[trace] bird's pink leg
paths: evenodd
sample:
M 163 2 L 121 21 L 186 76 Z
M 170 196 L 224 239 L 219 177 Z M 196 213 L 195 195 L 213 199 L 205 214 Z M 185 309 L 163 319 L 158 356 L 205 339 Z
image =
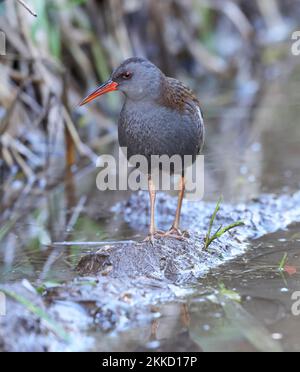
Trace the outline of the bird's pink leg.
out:
M 148 242 L 149 240 L 152 244 L 154 242 L 155 238 L 155 237 L 159 237 L 163 236 L 163 233 L 156 230 L 155 225 L 155 210 L 156 194 L 156 190 L 154 182 L 153 182 L 151 177 L 149 174 L 149 179 L 148 184 L 150 199 L 151 209 L 151 213 L 150 228 L 148 237 L 143 241 Z
M 180 186 L 179 194 L 178 203 L 175 220 L 173 225 L 171 229 L 164 235 L 167 237 L 173 237 L 180 240 L 184 240 L 187 236 L 187 234 L 181 231 L 180 228 L 180 223 L 181 213 L 184 195 L 185 193 L 185 179 L 183 175 L 180 180 Z

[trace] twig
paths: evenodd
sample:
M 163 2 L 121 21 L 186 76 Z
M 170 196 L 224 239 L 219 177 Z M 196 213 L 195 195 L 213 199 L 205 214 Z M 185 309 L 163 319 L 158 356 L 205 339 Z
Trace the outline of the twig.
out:
M 131 244 L 136 243 L 135 241 L 131 240 L 126 240 L 124 241 L 111 241 L 91 242 L 56 242 L 52 243 L 52 246 L 57 247 L 62 247 L 81 246 L 88 246 L 92 247 L 95 246 L 95 247 L 99 246 L 108 245 L 109 246 L 119 244 Z
M 11 153 L 10 152 L 9 148 L 4 144 L 3 143 L 1 139 L 0 140 L 0 141 L 3 147 L 2 150 L 2 156 L 4 160 L 9 168 L 12 168 L 14 164 L 14 161 Z
M 59 252 L 54 250 L 53 251 L 49 256 L 47 260 L 44 265 L 43 269 L 39 277 L 39 279 L 43 282 L 46 278 L 51 268 L 56 261 L 62 256 L 63 252 L 59 251 Z
M 74 142 L 76 147 L 79 152 L 81 156 L 85 156 L 90 159 L 93 163 L 95 163 L 98 157 L 97 156 L 89 147 L 82 142 L 77 131 L 74 123 L 73 122 L 71 117 L 65 107 L 63 107 L 63 115 L 65 123 Z
M 74 211 L 74 212 L 67 226 L 67 227 L 66 231 L 69 232 L 73 229 L 77 222 L 84 208 L 87 198 L 86 196 L 83 196 L 80 200 Z
M 20 168 L 23 172 L 25 176 L 26 176 L 29 183 L 29 184 L 33 184 L 36 179 L 36 177 L 34 173 L 30 167 L 15 148 L 12 148 L 12 153 L 16 161 Z
M 26 4 L 24 0 L 17 0 L 29 13 L 35 17 L 39 16 L 36 14 L 38 13 L 36 13 Z
M 10 134 L 6 133 L 2 136 L 1 140 L 2 144 L 3 144 L 10 148 L 15 150 L 20 154 L 26 157 L 33 165 L 37 167 L 41 165 L 42 163 L 38 156 L 37 156 L 27 147 L 21 142 L 17 139 L 13 138 Z

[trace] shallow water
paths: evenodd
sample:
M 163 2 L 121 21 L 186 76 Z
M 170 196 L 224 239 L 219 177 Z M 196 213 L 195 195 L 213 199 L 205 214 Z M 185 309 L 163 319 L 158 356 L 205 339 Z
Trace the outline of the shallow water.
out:
M 150 324 L 147 320 L 144 327 L 127 331 L 120 334 L 96 334 L 97 350 L 194 350 L 247 351 L 262 350 L 260 340 L 266 338 L 270 341 L 269 349 L 300 350 L 299 331 L 299 317 L 293 316 L 291 311 L 292 303 L 291 296 L 296 290 L 300 291 L 300 254 L 300 225 L 294 225 L 288 229 L 252 242 L 248 253 L 216 270 L 200 282 L 193 294 L 167 305 L 157 305 L 153 310 L 158 318 Z M 215 201 L 222 193 L 228 202 L 246 201 L 265 193 L 283 194 L 298 191 L 300 186 L 300 124 L 299 85 L 300 71 L 297 67 L 289 76 L 279 75 L 277 79 L 267 82 L 259 103 L 252 107 L 234 104 L 219 106 L 213 104 L 207 107 L 208 127 L 206 152 L 206 199 Z M 146 234 L 145 228 L 137 226 L 133 228 L 109 210 L 112 206 L 128 197 L 127 193 L 101 193 L 96 190 L 95 180 L 96 172 L 92 169 L 85 169 L 66 184 L 48 193 L 45 197 L 35 196 L 20 198 L 9 220 L 2 223 L 2 228 L 7 227 L 8 231 L 0 242 L 0 283 L 15 282 L 25 278 L 34 283 L 61 282 L 75 277 L 74 267 L 82 254 L 97 249 L 100 245 L 82 244 L 58 245 L 53 242 L 91 242 L 138 239 Z M 211 300 L 221 283 L 227 288 L 236 291 L 241 297 L 241 303 L 231 302 L 227 306 Z M 288 272 L 282 273 L 277 270 L 284 253 L 288 253 Z M 232 305 L 236 318 L 231 317 Z
M 225 265 L 199 283 L 198 295 L 193 296 L 186 301 L 156 307 L 156 311 L 161 315 L 157 321 L 153 322 L 152 327 L 145 328 L 143 333 L 130 331 L 123 336 L 124 340 L 128 339 L 129 350 L 143 349 L 148 350 L 172 351 L 176 350 L 203 351 L 266 351 L 266 340 L 261 346 L 261 340 L 267 339 L 275 341 L 270 345 L 269 350 L 300 351 L 299 335 L 300 329 L 299 317 L 293 315 L 291 310 L 293 305 L 292 294 L 300 289 L 300 257 L 299 252 L 300 240 L 294 236 L 299 232 L 299 225 L 295 225 L 287 232 L 278 233 L 255 242 L 248 254 Z M 241 297 L 241 304 L 234 304 L 234 315 L 233 318 L 227 308 L 211 301 L 210 296 L 214 291 L 219 289 L 221 283 L 238 293 Z M 292 274 L 278 272 L 278 264 L 287 251 L 289 255 L 289 263 L 298 273 Z

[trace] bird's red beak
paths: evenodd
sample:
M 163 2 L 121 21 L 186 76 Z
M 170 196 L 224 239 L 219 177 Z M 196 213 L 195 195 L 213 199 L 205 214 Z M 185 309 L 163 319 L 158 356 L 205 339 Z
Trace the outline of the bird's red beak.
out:
M 119 84 L 111 80 L 108 81 L 99 87 L 92 93 L 87 97 L 80 103 L 80 106 L 82 106 L 92 101 L 98 97 L 110 92 L 115 91 L 119 90 L 118 89 Z

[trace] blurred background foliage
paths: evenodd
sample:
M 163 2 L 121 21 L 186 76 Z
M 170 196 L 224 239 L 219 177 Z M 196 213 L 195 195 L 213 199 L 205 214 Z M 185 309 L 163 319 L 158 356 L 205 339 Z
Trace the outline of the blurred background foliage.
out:
M 88 91 L 107 78 L 113 69 L 125 58 L 136 55 L 147 57 L 155 63 L 167 74 L 182 79 L 198 93 L 208 119 L 214 115 L 213 108 L 236 102 L 251 106 L 258 99 L 264 83 L 266 66 L 285 58 L 286 48 L 280 49 L 280 43 L 285 44 L 292 30 L 296 27 L 300 12 L 298 1 L 288 0 L 58 0 L 27 0 L 26 4 L 38 14 L 36 18 L 21 5 L 19 0 L 1 0 L 0 5 L 0 28 L 6 35 L 7 54 L 0 57 L 0 167 L 2 204 L 7 205 L 24 185 L 42 190 L 57 183 L 65 172 L 66 165 L 72 170 L 82 162 L 95 161 L 95 153 L 108 151 L 108 146 L 115 142 L 117 137 L 116 121 L 120 105 L 120 97 L 111 94 L 88 108 L 78 109 L 77 104 Z

